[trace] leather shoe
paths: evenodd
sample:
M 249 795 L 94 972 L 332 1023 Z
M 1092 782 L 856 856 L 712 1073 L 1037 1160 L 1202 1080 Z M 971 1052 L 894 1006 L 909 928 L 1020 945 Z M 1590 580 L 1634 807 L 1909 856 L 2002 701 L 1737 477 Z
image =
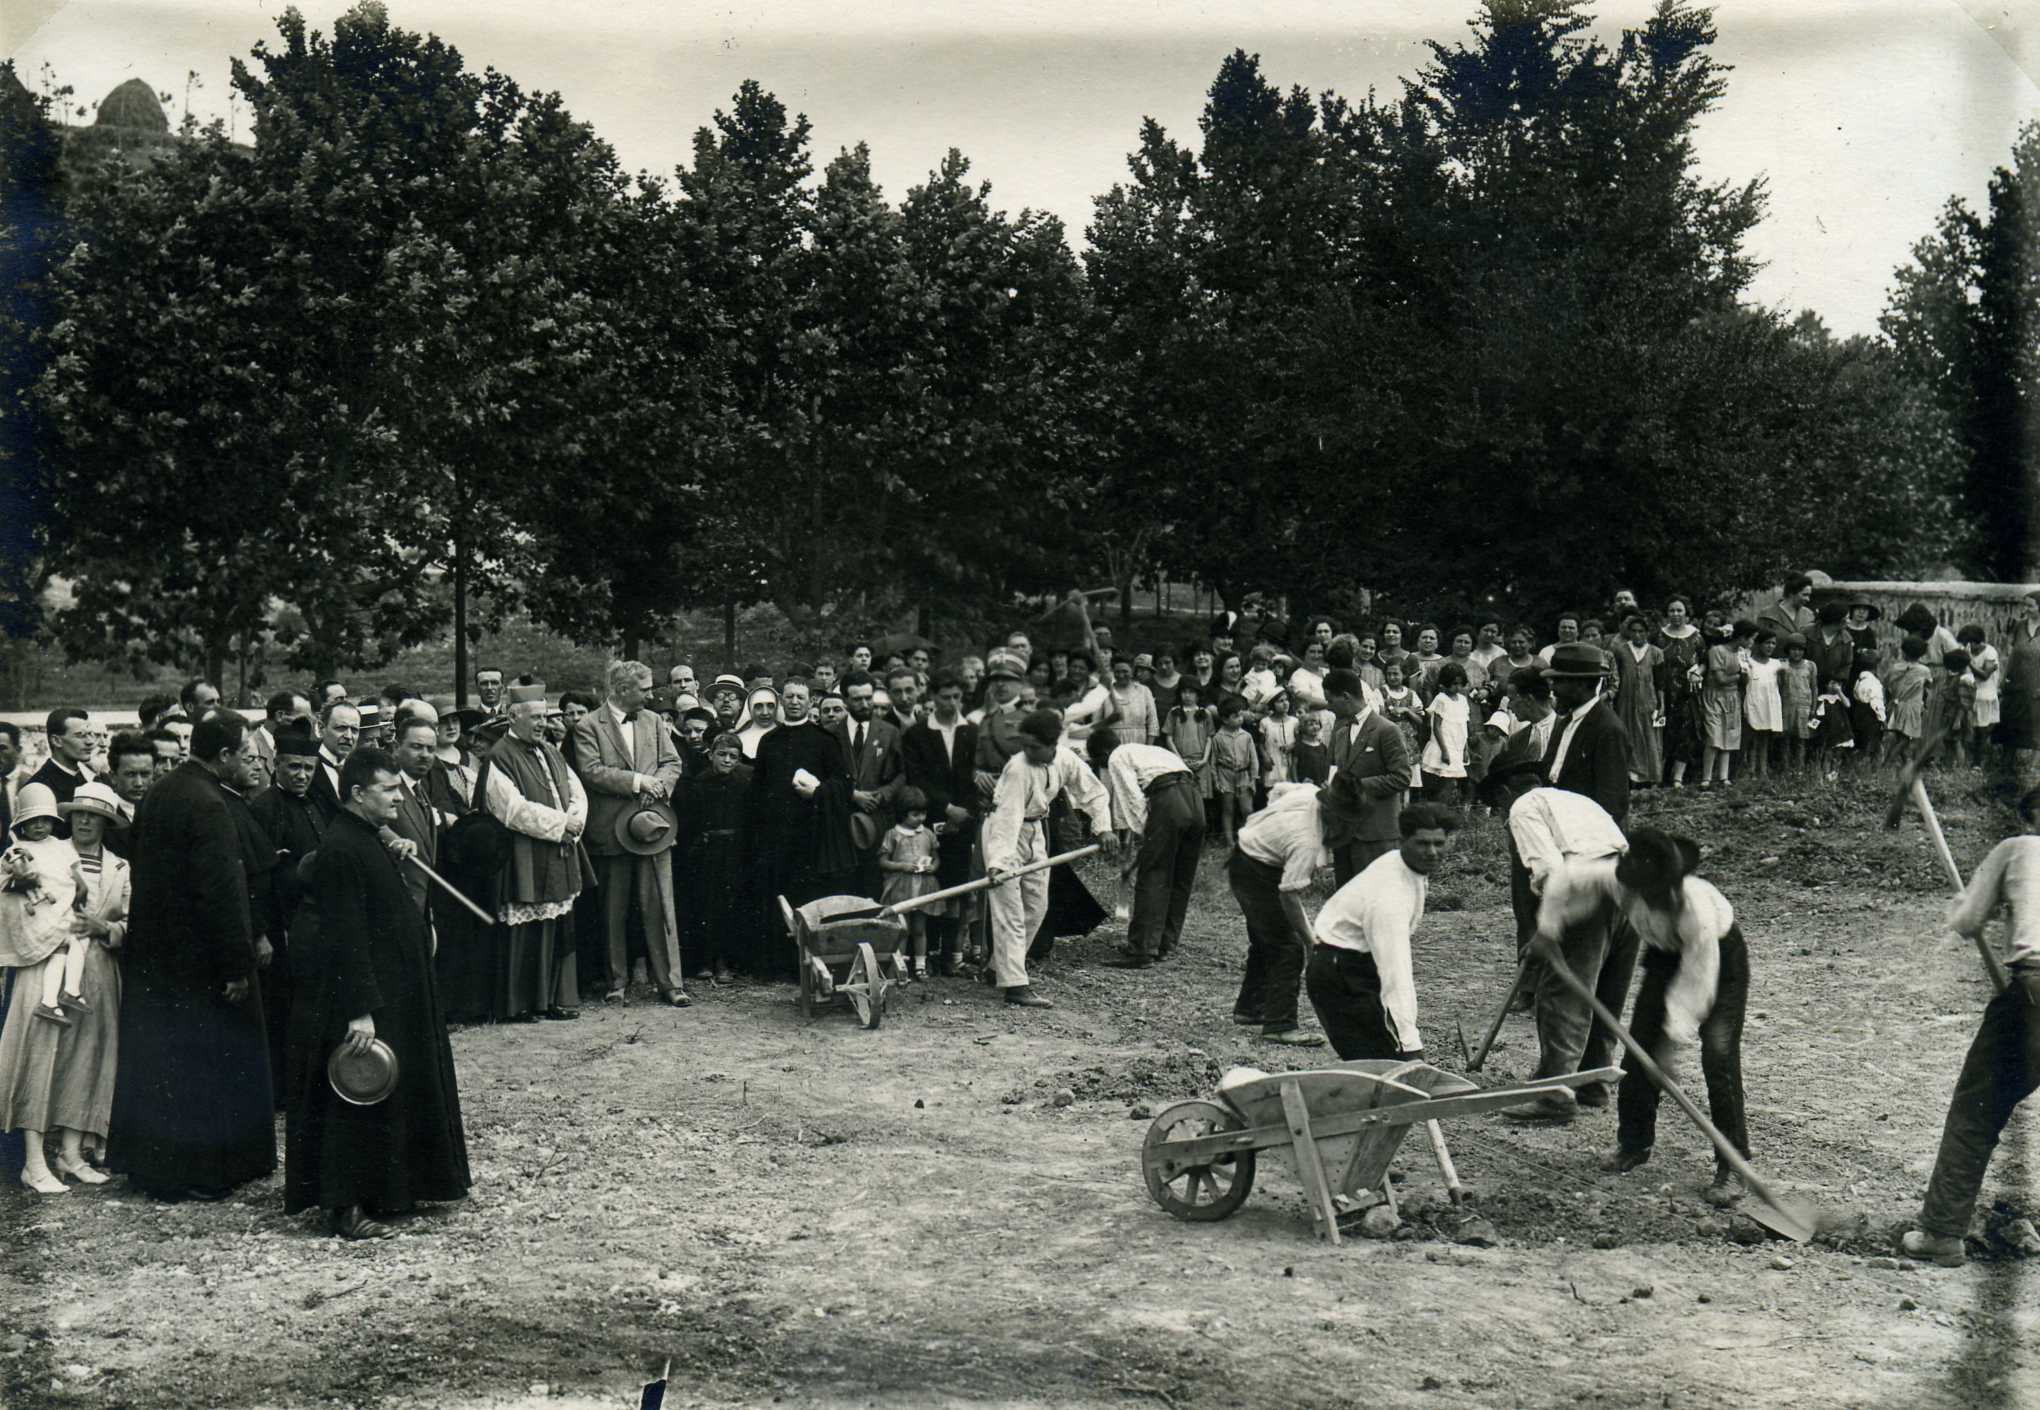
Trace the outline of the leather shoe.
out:
M 1525 1106 L 1507 1110 L 1502 1113 L 1505 1119 L 1520 1123 L 1543 1124 L 1567 1124 L 1576 1116 L 1577 1104 L 1569 1095 L 1555 1094 L 1543 1097 Z
M 395 1236 L 396 1231 L 388 1226 L 366 1216 L 359 1205 L 342 1208 L 334 1212 L 331 1222 L 332 1232 L 341 1238 L 354 1241 L 387 1239 Z
M 1153 962 L 1148 956 L 1121 953 L 1102 961 L 1103 967 L 1125 970 L 1135 970 L 1149 968 Z
M 691 1006 L 691 998 L 684 989 L 675 988 L 663 991 L 661 997 L 663 1001 L 673 1007 L 679 1008 Z
M 1610 1155 L 1603 1157 L 1600 1163 L 1603 1170 L 1615 1173 L 1625 1173 L 1640 1167 L 1650 1159 L 1653 1147 L 1644 1147 L 1640 1149 L 1619 1149 Z
M 609 990 L 604 996 L 604 1003 L 620 1003 L 625 1001 L 626 995 L 625 989 L 621 987 L 616 987 Z
M 1966 1251 L 1963 1239 L 1958 1236 L 1935 1235 L 1921 1230 L 1913 1230 L 1905 1233 L 1900 1240 L 1900 1250 L 1905 1256 L 1945 1267 L 1959 1267 L 1966 1261 Z
M 1321 1046 L 1325 1041 L 1322 1035 L 1307 1032 L 1299 1028 L 1291 1028 L 1272 1032 L 1263 1031 L 1260 1041 L 1292 1046 Z
M 1574 1095 L 1578 1107 L 1598 1109 L 1607 1107 L 1611 1099 L 1607 1084 L 1596 1082 L 1575 1089 Z
M 581 1016 L 578 1009 L 561 1006 L 555 1006 L 544 1011 L 543 1017 L 548 1020 L 561 1021 L 576 1020 Z
M 1053 1008 L 1052 1002 L 1036 993 L 1029 986 L 1021 986 L 1005 990 L 1005 1001 L 1008 1005 L 1035 1008 Z

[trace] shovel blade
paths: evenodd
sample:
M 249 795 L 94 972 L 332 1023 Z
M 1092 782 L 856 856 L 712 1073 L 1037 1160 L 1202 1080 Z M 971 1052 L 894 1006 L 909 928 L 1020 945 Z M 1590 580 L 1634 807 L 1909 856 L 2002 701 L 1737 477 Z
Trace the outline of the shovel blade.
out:
M 1744 1212 L 1760 1226 L 1784 1238 L 1801 1244 L 1813 1242 L 1819 1230 L 1819 1215 L 1815 1206 L 1803 1201 L 1781 1199 L 1773 1203 L 1756 1196 Z

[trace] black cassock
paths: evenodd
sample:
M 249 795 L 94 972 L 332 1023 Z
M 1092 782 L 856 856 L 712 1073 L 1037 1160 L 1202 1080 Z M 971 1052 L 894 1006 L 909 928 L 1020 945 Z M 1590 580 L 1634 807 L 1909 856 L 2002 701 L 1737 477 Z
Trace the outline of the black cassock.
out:
M 806 722 L 774 729 L 758 741 L 747 808 L 745 842 L 760 890 L 754 910 L 762 910 L 751 959 L 736 963 L 757 975 L 789 979 L 797 974 L 797 951 L 786 933 L 777 898 L 783 896 L 791 907 L 852 889 L 856 859 L 849 834 L 850 782 L 840 746 L 832 733 Z M 822 783 L 812 796 L 802 797 L 793 786 L 794 775 L 803 768 Z
M 271 1078 L 272 1097 L 281 1111 L 283 1097 L 283 1027 L 288 1011 L 287 985 L 278 971 L 281 949 L 278 937 L 281 931 L 277 876 L 282 866 L 277 845 L 249 799 L 227 787 L 222 790 L 234 820 L 248 886 L 251 928 L 256 939 L 269 938 L 272 944 L 272 963 L 259 969 Z
M 230 1187 L 268 1175 L 275 1167 L 271 1078 L 241 842 L 224 788 L 199 763 L 185 762 L 153 787 L 131 835 L 132 923 L 123 952 L 119 1058 L 108 1142 L 108 1163 L 140 1190 L 161 1193 Z M 227 1002 L 223 986 L 235 979 L 255 981 L 240 1002 Z
M 421 1201 L 452 1201 L 468 1193 L 470 1176 L 451 1047 L 446 1037 L 425 922 L 393 860 L 371 825 L 343 809 L 331 822 L 312 868 L 312 915 L 294 937 L 294 980 L 288 1045 L 289 1114 L 286 1131 L 286 1212 L 361 1204 L 377 1214 L 404 1213 Z M 355 1106 L 335 1095 L 326 1077 L 326 1064 L 351 1020 L 364 1014 L 373 1018 L 376 1034 L 398 1057 L 399 1082 L 390 1096 L 374 1106 Z
M 272 908 L 267 933 L 274 951 L 270 965 L 262 974 L 275 1095 L 280 1110 L 286 1103 L 285 1045 L 290 995 L 290 954 L 289 937 L 305 899 L 306 886 L 300 875 L 299 862 L 318 848 L 326 825 L 325 815 L 307 795 L 297 798 L 273 785 L 248 800 L 248 809 L 276 849 L 276 866 L 272 876 Z

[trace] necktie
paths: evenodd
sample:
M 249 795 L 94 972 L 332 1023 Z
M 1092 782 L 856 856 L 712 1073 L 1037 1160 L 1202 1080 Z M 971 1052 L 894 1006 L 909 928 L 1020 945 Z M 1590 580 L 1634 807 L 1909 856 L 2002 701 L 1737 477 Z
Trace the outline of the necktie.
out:
M 636 710 L 632 710 L 624 713 L 623 718 L 624 723 L 628 724 L 635 723 L 641 711 Z
M 851 743 L 852 747 L 851 751 L 854 758 L 861 749 L 863 738 L 863 724 L 853 724 Z

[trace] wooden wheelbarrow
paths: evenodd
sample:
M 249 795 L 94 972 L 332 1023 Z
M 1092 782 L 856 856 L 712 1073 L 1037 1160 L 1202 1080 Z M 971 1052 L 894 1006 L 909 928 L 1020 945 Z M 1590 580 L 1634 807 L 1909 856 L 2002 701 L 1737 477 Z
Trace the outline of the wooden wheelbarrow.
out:
M 875 915 L 870 899 L 853 896 L 826 897 L 795 908 L 782 896 L 778 898 L 783 920 L 799 951 L 799 1002 L 802 1016 L 811 1019 L 836 996 L 848 1001 L 866 1030 L 881 1026 L 892 987 L 903 979 L 904 961 L 898 949 L 908 930 L 902 919 Z
M 1443 1119 L 1524 1105 L 1559 1089 L 1619 1081 L 1620 1070 L 1612 1067 L 1486 1089 L 1463 1077 L 1417 1062 L 1357 1059 L 1331 1068 L 1272 1074 L 1236 1067 L 1221 1080 L 1216 1101 L 1177 1102 L 1156 1115 L 1143 1142 L 1142 1170 L 1149 1193 L 1172 1217 L 1199 1222 L 1225 1219 L 1245 1201 L 1254 1184 L 1257 1152 L 1271 1149 L 1291 1166 L 1305 1189 L 1318 1236 L 1341 1244 L 1336 1197 L 1350 1201 L 1360 1191 L 1376 1187 L 1395 1205 L 1387 1171 L 1411 1125 L 1425 1124 L 1439 1171 L 1455 1204 L 1460 1198 L 1459 1182 L 1439 1124 Z

